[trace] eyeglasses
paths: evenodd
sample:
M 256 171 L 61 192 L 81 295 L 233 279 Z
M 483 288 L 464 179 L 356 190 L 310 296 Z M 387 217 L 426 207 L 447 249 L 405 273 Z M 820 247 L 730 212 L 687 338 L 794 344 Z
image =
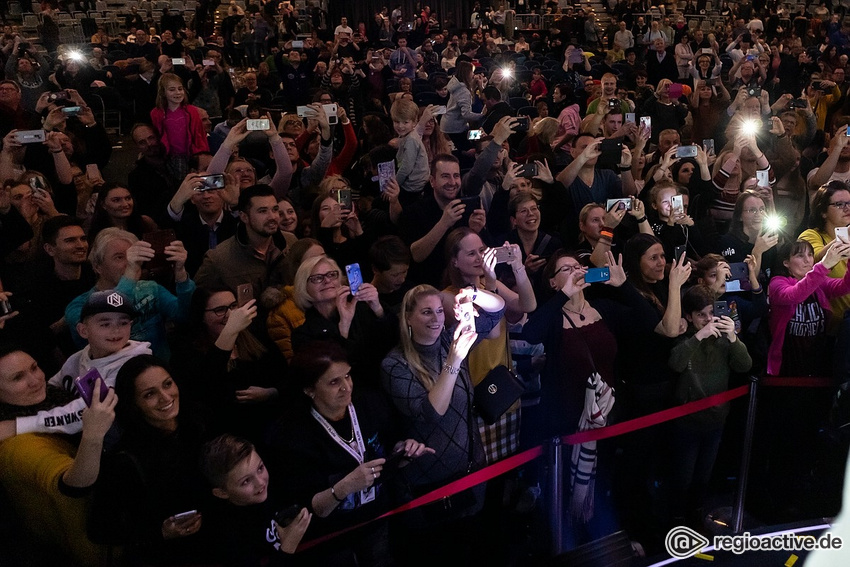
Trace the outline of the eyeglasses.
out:
M 526 215 L 534 213 L 539 211 L 540 210 L 538 206 L 532 206 L 534 207 L 530 207 L 522 209 L 516 211 L 516 215 Z
M 205 312 L 212 312 L 215 316 L 219 317 L 223 317 L 228 312 L 238 308 L 238 303 L 234 302 L 232 304 L 226 305 L 215 307 L 216 308 L 205 309 Z
M 754 214 L 758 213 L 763 214 L 766 212 L 766 208 L 763 206 L 761 207 L 753 207 L 745 209 L 744 210 L 745 212 L 750 214 Z
M 840 209 L 845 210 L 849 208 L 850 208 L 850 201 L 839 201 L 835 202 L 829 203 L 830 206 Z
M 339 277 L 340 273 L 338 270 L 334 270 L 323 274 L 317 274 L 309 276 L 307 279 L 308 282 L 316 285 L 324 283 L 326 281 L 336 281 Z
M 565 265 L 560 268 L 554 272 L 553 277 L 563 272 L 569 274 L 582 269 L 581 265 L 575 264 L 577 265 Z

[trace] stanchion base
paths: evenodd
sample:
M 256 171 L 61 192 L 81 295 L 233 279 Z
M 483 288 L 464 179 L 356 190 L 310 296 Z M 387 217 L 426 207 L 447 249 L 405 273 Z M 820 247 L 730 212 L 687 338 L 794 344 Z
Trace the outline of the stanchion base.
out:
M 714 509 L 705 516 L 703 523 L 704 529 L 713 535 L 732 535 L 734 526 L 734 514 L 733 507 L 729 506 L 722 506 Z M 742 531 L 754 529 L 763 525 L 744 511 L 742 526 Z

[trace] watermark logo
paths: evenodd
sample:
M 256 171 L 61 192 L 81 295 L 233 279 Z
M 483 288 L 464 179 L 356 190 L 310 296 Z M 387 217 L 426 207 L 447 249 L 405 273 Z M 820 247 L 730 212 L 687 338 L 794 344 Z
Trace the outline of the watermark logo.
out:
M 709 545 L 710 541 L 702 535 L 692 529 L 685 526 L 677 526 L 669 531 L 665 539 L 665 546 L 668 553 L 673 557 L 681 559 L 691 557 Z

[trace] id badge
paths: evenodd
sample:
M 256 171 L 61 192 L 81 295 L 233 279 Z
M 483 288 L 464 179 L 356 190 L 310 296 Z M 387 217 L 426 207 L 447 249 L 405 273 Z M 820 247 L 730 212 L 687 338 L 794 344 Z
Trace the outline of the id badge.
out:
M 364 491 L 360 491 L 360 501 L 361 505 L 368 503 L 375 500 L 376 494 L 376 489 L 374 485 L 369 488 L 369 489 Z

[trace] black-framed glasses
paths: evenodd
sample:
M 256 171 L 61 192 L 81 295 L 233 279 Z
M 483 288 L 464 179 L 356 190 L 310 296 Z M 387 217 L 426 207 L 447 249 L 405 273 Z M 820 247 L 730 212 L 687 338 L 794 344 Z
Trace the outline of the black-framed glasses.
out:
M 563 272 L 569 274 L 582 269 L 582 265 L 565 265 L 558 269 L 554 272 L 553 277 Z
M 830 203 L 829 202 L 829 206 L 844 210 L 850 208 L 850 201 L 838 201 Z
M 323 274 L 318 274 L 312 275 L 307 278 L 308 282 L 317 285 L 324 283 L 326 281 L 335 281 L 339 278 L 340 272 L 337 270 L 333 270 Z
M 216 308 L 205 309 L 205 312 L 211 312 L 218 317 L 222 317 L 230 311 L 238 308 L 238 302 L 233 302 L 232 304 L 215 307 Z

